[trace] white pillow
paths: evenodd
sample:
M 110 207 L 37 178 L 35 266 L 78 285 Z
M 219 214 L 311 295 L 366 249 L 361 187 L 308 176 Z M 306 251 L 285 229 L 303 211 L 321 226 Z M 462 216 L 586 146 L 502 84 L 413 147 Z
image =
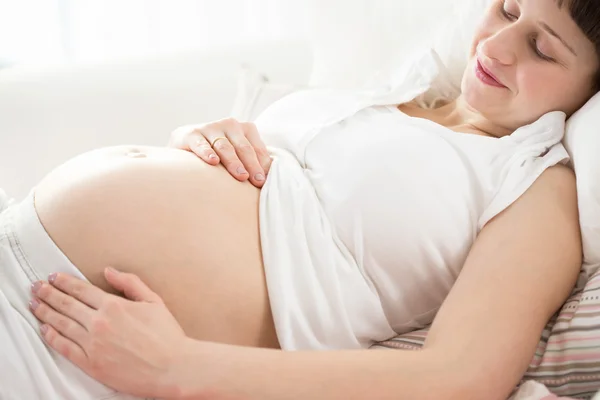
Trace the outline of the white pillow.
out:
M 304 87 L 300 85 L 270 83 L 267 77 L 250 67 L 246 66 L 242 66 L 238 75 L 238 83 L 237 92 L 230 115 L 240 121 L 254 121 L 258 115 L 270 105 L 290 93 L 291 93 Z
M 571 117 L 567 123 L 564 144 L 571 157 L 571 163 L 577 175 L 578 198 L 584 253 L 584 270 L 589 274 L 595 272 L 600 266 L 600 93 L 593 98 L 581 109 Z M 433 46 L 438 53 L 449 70 L 454 84 L 459 85 L 468 60 L 468 54 L 472 36 L 481 18 L 492 0 L 468 0 L 455 3 L 455 10 L 449 21 L 439 31 L 433 41 Z
M 584 252 L 584 267 L 590 275 L 600 267 L 600 125 L 600 94 L 598 94 L 570 118 L 567 123 L 564 144 L 571 157 L 571 162 L 577 176 L 578 199 Z
M 431 41 L 431 45 L 436 51 L 448 69 L 453 84 L 460 88 L 461 81 L 468 62 L 469 51 L 472 39 L 476 29 L 484 13 L 493 0 L 465 0 L 467 1 L 454 2 L 454 9 L 435 31 Z
M 414 50 L 423 48 L 423 44 L 429 41 L 441 21 L 451 12 L 454 1 L 444 0 L 310 0 L 311 9 L 313 58 L 313 69 L 310 81 L 310 86 L 321 86 L 341 88 L 354 88 L 366 86 L 374 75 L 387 72 L 394 64 L 407 58 Z

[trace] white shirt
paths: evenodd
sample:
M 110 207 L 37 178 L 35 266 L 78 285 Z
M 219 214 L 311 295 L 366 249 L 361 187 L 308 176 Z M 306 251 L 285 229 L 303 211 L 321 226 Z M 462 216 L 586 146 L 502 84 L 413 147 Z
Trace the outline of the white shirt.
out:
M 280 344 L 284 350 L 310 349 L 367 348 L 371 344 L 430 324 L 457 278 L 476 236 L 487 222 L 519 198 L 546 168 L 569 159 L 560 142 L 564 133 L 565 114 L 561 112 L 548 113 L 536 122 L 500 139 L 456 132 L 428 120 L 406 116 L 394 106 L 424 96 L 434 80 L 440 78 L 443 67 L 433 52 L 429 52 L 397 73 L 396 84 L 383 91 L 348 92 L 327 90 L 303 91 L 286 97 L 265 111 L 255 123 L 271 149 L 274 161 L 261 194 L 260 209 L 260 226 L 266 277 L 273 315 Z

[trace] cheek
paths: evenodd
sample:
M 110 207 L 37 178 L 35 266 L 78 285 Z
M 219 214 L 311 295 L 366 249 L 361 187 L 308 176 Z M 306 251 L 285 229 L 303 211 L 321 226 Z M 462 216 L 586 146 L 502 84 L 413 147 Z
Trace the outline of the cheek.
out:
M 551 111 L 560 110 L 564 111 L 570 109 L 579 89 L 574 85 L 571 78 L 551 69 L 533 68 L 521 71 L 517 76 L 519 91 L 517 97 L 519 104 L 531 110 L 537 110 L 541 114 Z
M 549 74 L 545 74 L 541 71 L 532 68 L 532 69 L 521 71 L 517 74 L 517 83 L 518 95 L 521 99 L 526 100 L 544 99 L 545 98 L 554 91 L 555 86 L 549 82 L 553 82 L 553 77 Z

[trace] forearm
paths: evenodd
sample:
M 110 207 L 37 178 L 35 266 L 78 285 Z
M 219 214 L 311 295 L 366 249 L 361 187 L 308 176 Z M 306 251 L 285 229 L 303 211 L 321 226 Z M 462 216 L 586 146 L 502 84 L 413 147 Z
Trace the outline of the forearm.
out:
M 289 352 L 193 342 L 185 353 L 173 366 L 170 385 L 175 397 L 189 399 L 258 399 L 262 400 L 303 399 L 416 399 L 465 399 L 468 395 L 462 391 L 466 386 L 460 383 L 467 380 L 460 368 L 448 368 L 449 363 L 431 352 L 425 351 L 412 352 L 376 350 Z M 210 377 L 199 376 L 200 371 L 205 371 L 207 362 L 210 366 Z

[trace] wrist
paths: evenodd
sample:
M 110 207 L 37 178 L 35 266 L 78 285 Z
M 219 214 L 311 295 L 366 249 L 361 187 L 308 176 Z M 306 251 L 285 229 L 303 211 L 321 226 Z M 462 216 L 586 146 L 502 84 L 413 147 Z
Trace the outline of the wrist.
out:
M 202 391 L 205 386 L 201 384 L 207 380 L 206 369 L 200 368 L 199 363 L 206 365 L 211 362 L 207 359 L 206 351 L 203 349 L 207 344 L 186 337 L 167 358 L 166 373 L 158 379 L 157 397 L 173 400 L 196 399 L 201 398 Z

